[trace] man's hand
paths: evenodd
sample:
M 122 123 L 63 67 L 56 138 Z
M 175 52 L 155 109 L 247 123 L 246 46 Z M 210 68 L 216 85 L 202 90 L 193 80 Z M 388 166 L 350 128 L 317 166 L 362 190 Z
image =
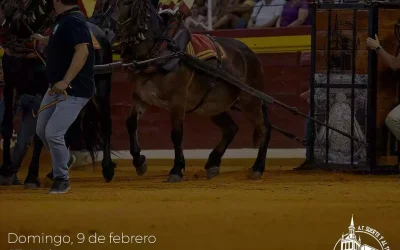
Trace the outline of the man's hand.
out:
M 368 37 L 366 41 L 367 45 L 367 47 L 373 50 L 376 50 L 379 46 L 380 48 L 380 43 L 377 35 L 375 33 L 375 39 Z
M 46 45 L 48 44 L 48 37 L 40 35 L 41 34 L 33 34 L 32 36 L 31 34 L 31 39 L 37 40 L 40 43 Z
M 53 86 L 49 93 L 50 95 L 55 94 L 62 94 L 69 86 L 67 82 L 63 80 L 61 81 L 60 81 L 53 85 Z
M 310 103 L 310 90 L 306 90 L 308 91 L 302 93 L 300 96 L 301 98 L 305 100 L 309 103 Z
M 40 34 L 33 34 L 32 36 L 31 34 L 31 39 L 34 39 L 40 42 L 43 42 L 45 39 L 45 37 Z

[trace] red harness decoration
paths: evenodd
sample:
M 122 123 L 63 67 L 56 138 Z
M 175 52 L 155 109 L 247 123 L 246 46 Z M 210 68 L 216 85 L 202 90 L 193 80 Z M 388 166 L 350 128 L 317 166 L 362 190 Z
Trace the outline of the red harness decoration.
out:
M 201 34 L 191 34 L 191 39 L 188 45 L 187 46 L 186 50 L 190 55 L 194 56 L 198 59 L 202 60 L 206 60 L 212 58 L 217 58 L 218 56 L 217 49 L 214 43 L 210 39 L 210 38 L 205 35 Z M 221 59 L 226 59 L 227 57 L 226 53 L 222 46 L 217 43 L 216 44 L 218 47 L 221 54 Z

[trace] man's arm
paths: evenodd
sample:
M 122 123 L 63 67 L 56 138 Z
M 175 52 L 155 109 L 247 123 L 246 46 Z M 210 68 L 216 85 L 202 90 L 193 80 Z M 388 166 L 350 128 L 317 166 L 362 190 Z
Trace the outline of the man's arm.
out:
M 389 66 L 392 70 L 396 70 L 400 69 L 400 54 L 396 57 L 392 55 L 391 55 L 387 52 L 381 47 L 378 52 L 378 54 L 383 60 L 385 64 Z
M 280 27 L 281 23 L 281 17 L 280 15 L 276 23 L 276 27 Z
M 251 11 L 254 6 L 255 5 L 251 5 L 246 2 L 238 6 L 233 7 L 231 10 L 232 13 L 236 13 L 238 14 L 245 13 Z
M 47 36 L 43 36 L 39 34 L 35 34 L 30 37 L 36 40 L 45 45 L 48 45 L 49 39 L 49 37 Z
M 82 43 L 84 44 L 79 44 L 75 46 L 75 52 L 72 61 L 68 70 L 63 80 L 69 85 L 70 83 L 76 76 L 81 70 L 85 64 L 86 61 L 89 54 L 89 52 L 88 47 L 86 43 Z
M 396 70 L 400 69 L 400 55 L 399 55 L 396 57 L 392 55 L 391 55 L 383 49 L 383 48 L 380 44 L 379 39 L 377 35 L 375 35 L 375 39 L 368 37 L 366 41 L 367 47 L 373 50 L 377 51 L 378 56 L 383 59 L 384 63 L 389 66 L 392 70 Z
M 309 14 L 307 9 L 301 8 L 300 7 L 299 11 L 297 20 L 296 20 L 287 26 L 288 27 L 295 27 L 303 25 L 303 24 L 305 21 L 308 15 Z

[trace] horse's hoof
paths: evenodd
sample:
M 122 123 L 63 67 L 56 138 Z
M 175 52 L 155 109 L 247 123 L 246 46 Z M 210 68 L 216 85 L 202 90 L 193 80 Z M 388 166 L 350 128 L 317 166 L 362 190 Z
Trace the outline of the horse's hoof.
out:
M 218 175 L 220 170 L 220 167 L 211 167 L 213 168 L 206 169 L 207 179 L 212 179 Z
M 147 172 L 147 162 L 145 161 L 141 166 L 136 168 L 136 171 L 137 175 L 142 176 L 146 174 Z
M 40 188 L 41 184 L 38 178 L 33 176 L 30 176 L 28 175 L 25 180 L 24 183 L 24 189 L 36 189 Z
M 171 176 L 170 174 L 167 180 L 168 183 L 175 183 L 180 182 L 182 181 L 182 177 L 178 175 L 172 174 Z
M 102 173 L 104 178 L 107 183 L 112 181 L 112 180 L 114 176 L 114 167 L 110 168 L 103 168 L 103 169 Z
M 261 179 L 262 173 L 260 171 L 256 171 L 250 170 L 248 176 L 249 179 L 252 180 L 257 180 Z
M 3 175 L 0 175 L 0 185 L 4 186 L 8 186 L 13 185 L 14 177 L 14 175 L 7 176 Z
M 24 183 L 24 189 L 33 190 L 31 189 L 36 189 L 40 188 L 40 183 L 30 182 L 28 183 Z

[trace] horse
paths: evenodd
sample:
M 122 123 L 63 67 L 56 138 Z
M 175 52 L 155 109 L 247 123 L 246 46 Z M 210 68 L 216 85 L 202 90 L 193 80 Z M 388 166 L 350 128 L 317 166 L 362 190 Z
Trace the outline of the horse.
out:
M 113 178 L 116 165 L 111 158 L 111 138 L 112 126 L 110 104 L 111 82 L 112 74 L 95 75 L 95 81 L 96 91 L 95 95 L 82 111 L 80 115 L 71 128 L 82 126 L 82 137 L 86 145 L 93 145 L 94 140 L 98 146 L 103 146 L 103 155 L 102 166 L 104 179 L 108 182 Z M 8 29 L 8 35 L 24 42 L 28 41 L 31 35 L 39 32 L 43 32 L 43 28 L 49 27 L 54 19 L 54 16 L 51 2 L 31 0 L 17 2 L 18 0 L 3 2 L 1 6 L 4 20 L 0 20 L 3 29 Z M 3 137 L 4 141 L 3 162 L 3 169 L 7 169 L 11 165 L 9 148 L 13 124 L 12 120 L 13 89 L 18 88 L 15 82 L 9 82 L 5 81 L 4 95 L 5 105 L 5 110 L 3 122 Z M 99 46 L 95 53 L 95 64 L 112 63 L 112 50 L 110 42 L 104 32 L 97 26 L 88 22 L 89 28 Z M 25 187 L 32 188 L 36 188 L 40 186 L 38 179 L 39 159 L 40 154 L 43 144 L 39 138 L 35 134 L 34 145 L 34 154 L 29 168 L 29 172 L 25 182 Z M 5 42 L 3 46 L 12 48 L 13 44 Z M 52 181 L 53 176 L 51 171 L 46 177 Z M 22 86 L 33 83 L 29 82 L 20 82 L 19 85 Z M 97 127 L 96 134 L 92 133 L 92 127 Z M 95 155 L 90 154 L 94 165 Z M 38 54 L 40 59 L 40 54 L 35 47 L 33 51 Z M 93 151 L 93 148 L 88 148 L 89 153 Z M 71 133 L 69 130 L 66 137 Z M 76 138 L 77 135 L 70 135 Z M 65 144 L 69 144 L 68 139 Z M 13 64 L 10 60 L 9 64 Z M 23 72 L 16 72 L 20 74 Z
M 271 127 L 269 111 L 267 103 L 243 91 L 239 88 L 215 77 L 200 71 L 188 65 L 184 59 L 172 57 L 174 51 L 188 51 L 189 44 L 207 44 L 206 49 L 196 52 L 195 46 L 191 46 L 191 51 L 195 53 L 203 62 L 229 73 L 247 85 L 260 91 L 264 90 L 264 73 L 262 63 L 253 51 L 243 43 L 235 39 L 202 35 L 192 35 L 185 27 L 179 14 L 166 13 L 159 15 L 149 0 L 118 0 L 117 5 L 119 12 L 119 29 L 118 36 L 121 46 L 121 58 L 124 63 L 131 64 L 130 78 L 132 85 L 132 109 L 126 121 L 126 127 L 129 134 L 130 144 L 130 153 L 133 158 L 132 162 L 138 175 L 144 175 L 147 170 L 146 156 L 142 155 L 137 135 L 138 121 L 148 107 L 153 105 L 169 111 L 171 120 L 171 139 L 174 146 L 175 156 L 173 166 L 168 175 L 167 182 L 181 182 L 185 168 L 185 161 L 182 144 L 185 114 L 192 113 L 209 117 L 212 121 L 221 131 L 222 137 L 219 143 L 211 152 L 205 165 L 207 178 L 211 179 L 219 174 L 222 157 L 238 131 L 238 127 L 228 112 L 234 110 L 241 112 L 252 124 L 254 128 L 253 137 L 254 146 L 259 148 L 257 158 L 249 171 L 248 179 L 259 179 L 265 170 L 266 156 L 271 134 Z M 143 64 L 132 63 L 133 60 L 148 62 Z M 209 58 L 204 55 L 211 51 Z M 187 10 L 191 8 L 186 6 Z

